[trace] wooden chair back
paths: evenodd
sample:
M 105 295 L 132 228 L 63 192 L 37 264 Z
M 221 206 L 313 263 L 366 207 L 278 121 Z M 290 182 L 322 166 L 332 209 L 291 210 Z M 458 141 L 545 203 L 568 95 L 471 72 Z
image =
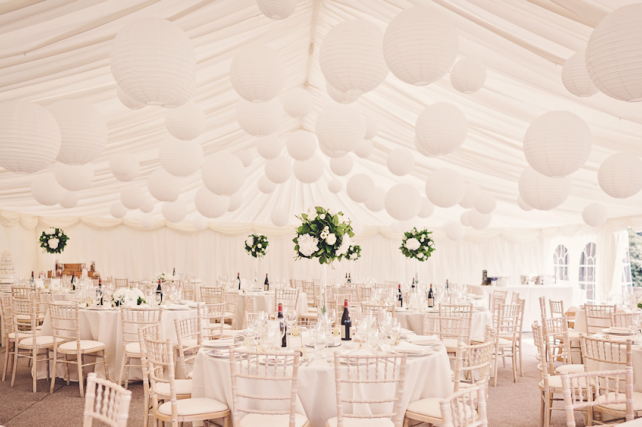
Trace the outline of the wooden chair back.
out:
M 76 341 L 77 345 L 77 352 L 81 353 L 80 334 L 79 309 L 77 302 L 73 301 L 69 302 L 51 302 L 49 305 L 49 310 L 54 342 L 54 347 L 58 347 L 61 344 L 72 341 Z
M 10 342 L 8 338 L 10 334 L 14 332 L 13 326 L 12 307 L 12 295 L 2 295 L 0 298 L 0 319 L 4 327 L 5 339 L 7 343 Z
M 548 368 L 549 372 L 554 372 L 555 368 L 554 363 L 557 360 L 561 360 L 563 365 L 572 364 L 572 359 L 570 341 L 568 331 L 568 323 L 566 317 L 557 317 L 553 318 L 544 318 L 542 328 L 544 343 L 546 350 L 545 359 L 549 365 Z
M 225 302 L 224 297 L 224 286 L 216 286 L 210 287 L 206 286 L 202 286 L 200 289 L 202 301 L 209 304 L 216 304 Z
M 160 324 L 162 319 L 163 309 L 159 308 L 120 307 L 121 323 L 121 333 L 123 348 L 128 344 L 134 342 L 139 343 L 139 338 L 138 331 L 140 328 L 152 325 Z
M 611 314 L 611 325 L 615 327 L 627 328 L 638 327 L 640 322 L 640 313 L 634 313 L 619 312 Z
M 299 291 L 297 289 L 289 288 L 281 288 L 275 290 L 275 302 L 274 311 L 278 311 L 278 304 L 281 303 L 284 309 L 296 311 L 298 302 L 299 295 Z
M 520 298 L 519 299 L 520 294 L 517 292 L 512 292 L 511 297 L 511 303 L 514 304 L 519 302 Z
M 468 345 L 462 342 L 458 343 L 454 374 L 454 391 L 458 392 L 462 379 L 462 375 L 466 378 L 470 378 L 469 382 L 472 384 L 485 384 L 487 388 L 490 377 L 490 372 L 496 332 L 491 329 L 489 334 L 486 338 L 484 343 Z
M 611 315 L 617 311 L 615 305 L 597 305 L 585 304 L 586 331 L 590 335 L 598 333 L 602 331 L 602 329 L 607 328 L 611 326 Z
M 367 302 L 371 301 L 372 297 L 372 287 L 365 285 L 358 285 L 357 287 L 358 293 L 358 297 L 360 302 Z
M 235 314 L 239 298 L 239 293 L 236 291 L 233 291 L 229 292 L 224 292 L 224 301 L 226 305 L 226 311 L 229 313 Z
M 115 288 L 128 287 L 129 285 L 129 281 L 127 278 L 123 279 L 119 279 L 118 278 L 114 279 L 114 284 Z
M 561 317 L 565 315 L 563 300 L 557 301 L 549 300 L 550 307 L 551 317 Z
M 11 329 L 25 338 L 29 336 L 32 338 L 32 343 L 37 343 L 36 338 L 38 335 L 37 329 L 38 325 L 36 303 L 34 301 L 27 299 L 13 297 L 11 304 L 12 319 L 11 320 L 12 325 Z M 16 339 L 16 343 L 20 341 L 20 339 Z
M 362 314 L 365 316 L 372 316 L 376 318 L 383 312 L 388 312 L 394 315 L 395 309 L 395 305 L 381 305 L 377 303 L 371 303 L 365 302 L 367 303 L 361 303 Z
M 35 288 L 26 287 L 22 286 L 12 286 L 11 289 L 11 296 L 14 298 L 29 299 L 29 295 L 33 292 L 37 292 Z
M 183 373 L 186 373 L 186 365 L 193 363 L 202 344 L 203 340 L 203 332 L 200 305 L 197 305 L 197 316 L 193 317 L 174 320 L 176 333 L 178 342 L 177 346 L 179 353 L 179 363 Z
M 212 340 L 219 339 L 223 336 L 223 332 L 225 324 L 225 303 L 213 304 L 203 304 L 199 303 L 196 310 L 200 310 L 203 321 L 202 323 L 203 335 L 203 340 Z
M 308 304 L 310 306 L 312 306 L 316 300 L 317 295 L 316 288 L 314 282 L 308 281 L 302 281 L 302 286 L 307 298 Z
M 462 329 L 462 337 L 465 344 L 470 344 L 471 340 L 473 306 L 471 302 L 468 304 L 439 304 L 439 318 L 450 318 L 459 317 L 463 319 L 460 326 Z
M 632 340 L 628 339 L 624 342 L 620 341 L 615 341 L 602 338 L 587 336 L 581 333 L 580 338 L 584 365 L 587 372 L 596 369 L 591 369 L 591 361 L 598 363 L 605 363 L 626 366 L 632 366 Z
M 181 282 L 181 286 L 182 298 L 185 300 L 189 300 L 194 301 L 196 296 L 196 285 L 194 281 L 183 281 Z
M 498 336 L 507 339 L 515 339 L 518 337 L 520 330 L 520 320 L 522 304 L 497 304 L 493 313 L 493 327 L 497 332 Z
M 539 299 L 540 311 L 540 313 L 542 321 L 544 320 L 542 319 L 548 318 L 546 307 L 546 300 L 545 296 L 541 296 Z
M 96 373 L 89 373 L 87 379 L 87 384 L 83 422 L 83 427 L 91 427 L 94 419 L 112 427 L 126 427 L 127 425 L 130 402 L 132 392 L 110 381 L 98 378 Z
M 439 424 L 444 427 L 484 427 L 488 426 L 486 404 L 485 385 L 477 385 L 456 392 L 446 399 L 440 402 L 443 424 Z
M 495 290 L 492 294 L 489 294 L 489 310 L 494 313 L 497 307 L 497 306 L 501 305 L 506 304 L 507 292 L 508 291 L 499 291 Z
M 169 340 L 165 341 L 145 334 L 146 327 L 141 330 L 141 335 L 144 341 L 144 349 L 146 358 L 147 374 L 149 379 L 150 389 L 149 389 L 153 407 L 156 413 L 159 406 L 159 397 L 163 400 L 171 400 L 172 420 L 177 420 L 178 414 L 175 379 L 173 343 Z M 166 391 L 169 386 L 169 396 Z M 167 387 L 162 385 L 167 383 Z

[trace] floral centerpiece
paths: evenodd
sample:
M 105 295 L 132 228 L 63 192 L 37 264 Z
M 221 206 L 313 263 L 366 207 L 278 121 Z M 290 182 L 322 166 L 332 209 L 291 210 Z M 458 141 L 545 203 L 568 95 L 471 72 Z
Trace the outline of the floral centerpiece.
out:
M 355 261 L 360 258 L 361 254 L 361 248 L 360 246 L 353 243 L 351 243 L 350 247 L 347 252 L 346 257 L 348 260 Z
M 120 306 L 135 306 L 143 304 L 148 304 L 142 291 L 136 288 L 132 289 L 125 287 L 121 287 L 114 292 L 111 299 L 112 304 L 117 307 Z
M 405 257 L 416 259 L 421 262 L 423 262 L 427 260 L 435 249 L 434 244 L 434 240 L 429 236 L 433 233 L 425 229 L 419 230 L 414 226 L 413 229 L 404 233 L 404 237 L 402 240 L 402 244 L 399 248 Z
M 57 254 L 62 253 L 66 245 L 69 238 L 61 229 L 57 228 L 51 227 L 55 231 L 52 233 L 47 233 L 43 231 L 39 239 L 40 243 L 40 247 L 44 249 L 47 253 L 52 254 Z
M 171 281 L 178 280 L 178 278 L 171 273 L 169 272 L 160 272 L 156 278 L 156 281 L 161 280 L 161 282 Z
M 344 216 L 342 212 L 331 209 L 327 209 L 320 207 L 315 207 L 296 217 L 303 223 L 297 230 L 297 236 L 292 240 L 295 244 L 296 259 L 305 258 L 318 258 L 320 264 L 330 264 L 334 261 L 348 258 L 348 253 L 351 247 L 351 239 L 354 235 L 350 219 Z
M 267 237 L 263 235 L 252 234 L 248 236 L 245 242 L 245 249 L 248 254 L 255 258 L 260 258 L 264 257 L 267 253 L 267 249 L 269 244 Z

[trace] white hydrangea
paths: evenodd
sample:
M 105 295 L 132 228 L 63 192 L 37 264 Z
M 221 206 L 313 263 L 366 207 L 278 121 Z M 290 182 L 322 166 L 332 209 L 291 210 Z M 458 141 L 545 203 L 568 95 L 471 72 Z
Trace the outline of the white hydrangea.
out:
M 410 238 L 406 240 L 405 247 L 409 250 L 413 251 L 419 249 L 421 245 L 420 245 L 419 241 L 415 238 Z
M 304 256 L 308 257 L 315 253 L 318 249 L 318 239 L 308 234 L 305 234 L 298 237 L 299 252 Z
M 342 241 L 340 246 L 337 251 L 337 256 L 343 255 L 347 253 L 350 247 L 351 240 L 348 234 L 346 234 L 342 237 Z

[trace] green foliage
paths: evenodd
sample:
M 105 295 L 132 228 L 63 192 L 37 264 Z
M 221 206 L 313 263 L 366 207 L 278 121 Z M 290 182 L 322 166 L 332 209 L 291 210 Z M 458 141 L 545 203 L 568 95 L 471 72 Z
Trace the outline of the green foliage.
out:
M 629 252 L 631 267 L 632 282 L 634 287 L 642 287 L 642 236 L 641 236 L 630 228 L 628 229 L 629 237 Z
M 432 232 L 423 229 L 418 231 L 416 227 L 413 227 L 413 229 L 404 233 L 404 237 L 402 240 L 402 244 L 399 248 L 404 256 L 416 259 L 421 262 L 423 262 L 427 260 L 435 249 L 434 241 L 431 237 Z M 412 247 L 412 244 L 408 244 L 408 239 L 416 239 L 419 246 L 417 249 L 412 249 L 407 246 L 408 245 Z
M 260 258 L 266 255 L 269 243 L 267 237 L 264 235 L 250 234 L 245 242 L 245 249 L 248 254 L 255 258 Z M 251 237 L 253 242 L 252 246 L 248 245 L 248 240 L 249 242 Z
M 40 247 L 44 249 L 48 253 L 53 254 L 57 254 L 62 253 L 66 245 L 69 238 L 61 229 L 57 228 L 51 227 L 55 232 L 48 234 L 43 231 L 39 239 Z M 58 239 L 58 245 L 55 249 L 49 245 L 49 240 L 54 239 Z
M 348 255 L 351 249 L 355 247 L 350 240 L 354 235 L 350 220 L 345 218 L 342 211 L 330 213 L 330 210 L 322 207 L 315 207 L 296 217 L 302 222 L 301 226 L 297 229 L 297 237 L 293 239 L 296 254 L 295 259 L 306 258 L 318 258 L 320 264 L 331 264 L 334 260 L 349 259 Z M 316 244 L 316 250 L 309 252 L 314 244 Z M 300 243 L 306 242 L 303 248 Z M 360 247 L 357 252 L 360 253 Z

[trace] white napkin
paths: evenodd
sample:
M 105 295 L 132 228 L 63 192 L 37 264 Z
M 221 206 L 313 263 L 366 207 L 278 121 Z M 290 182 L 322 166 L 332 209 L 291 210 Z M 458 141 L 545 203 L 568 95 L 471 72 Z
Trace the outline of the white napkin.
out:
M 398 346 L 394 347 L 394 350 L 400 353 L 413 354 L 424 354 L 428 352 L 426 347 L 421 346 L 410 343 L 409 342 L 401 341 Z
M 437 336 L 435 335 L 411 335 L 406 338 L 407 342 L 418 344 L 425 344 L 432 343 L 432 342 L 436 343 L 439 341 Z
M 215 345 L 217 346 L 233 346 L 235 342 L 234 338 L 232 337 L 228 338 L 219 339 L 212 342 L 217 344 Z
M 350 356 L 370 356 L 373 354 L 370 350 L 363 348 L 360 349 L 356 351 L 351 350 L 347 350 L 340 353 L 343 356 L 349 355 Z
M 610 332 L 619 333 L 630 333 L 631 331 L 631 329 L 622 327 L 611 327 L 607 330 Z

